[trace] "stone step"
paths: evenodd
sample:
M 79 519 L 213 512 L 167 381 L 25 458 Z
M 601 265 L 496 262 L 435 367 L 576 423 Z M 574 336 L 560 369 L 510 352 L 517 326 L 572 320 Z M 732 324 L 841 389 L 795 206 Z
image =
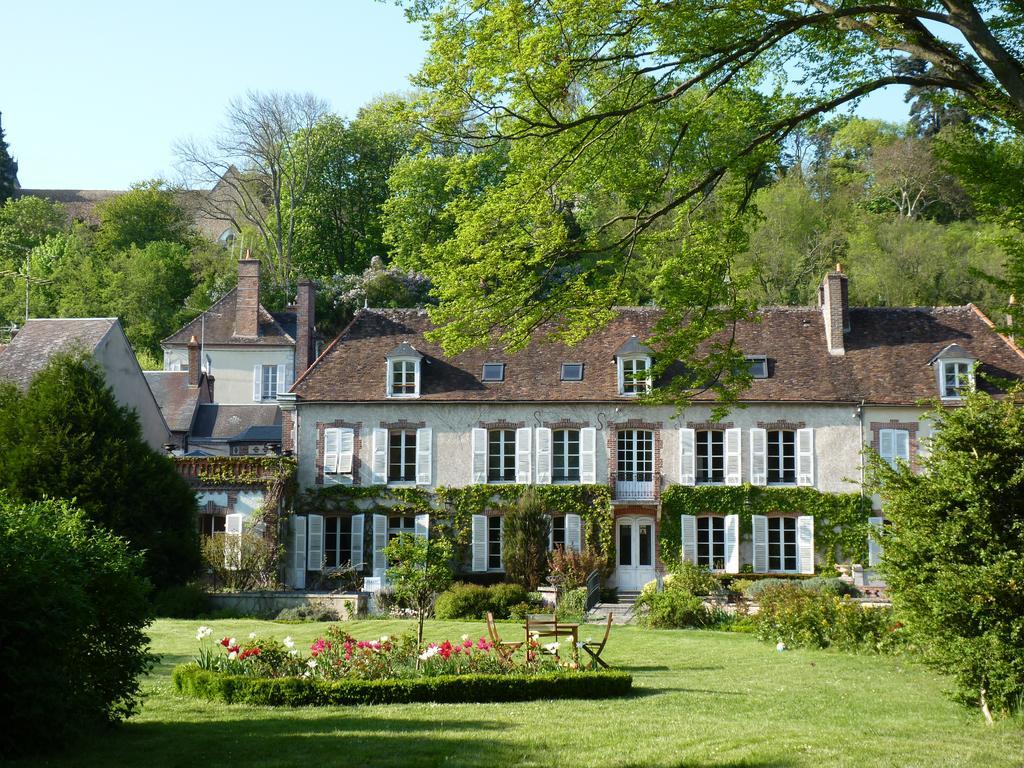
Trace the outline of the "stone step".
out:
M 592 608 L 586 615 L 586 622 L 599 623 L 604 621 L 610 612 L 612 615 L 612 624 L 629 624 L 633 617 L 633 605 L 622 603 L 599 603 Z

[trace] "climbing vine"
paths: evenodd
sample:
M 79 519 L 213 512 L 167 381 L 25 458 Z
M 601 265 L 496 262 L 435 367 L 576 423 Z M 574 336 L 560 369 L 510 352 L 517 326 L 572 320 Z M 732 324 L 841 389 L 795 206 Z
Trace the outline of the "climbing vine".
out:
M 218 456 L 216 457 L 188 458 L 178 459 L 179 465 L 190 461 L 195 468 L 195 477 L 200 487 L 247 486 L 263 489 L 263 501 L 259 509 L 254 512 L 251 521 L 267 523 L 270 530 L 275 530 L 278 518 L 278 509 L 288 509 L 297 489 L 297 458 L 284 456 Z
M 815 517 L 815 548 L 821 557 L 821 569 L 828 571 L 835 564 L 838 552 L 853 562 L 864 562 L 867 556 L 868 520 L 871 502 L 857 493 L 840 494 L 823 492 L 807 487 L 792 487 L 778 488 L 747 485 L 735 486 L 690 486 L 672 485 L 663 492 L 659 547 L 662 561 L 669 567 L 677 565 L 681 557 L 681 515 L 688 514 L 740 515 L 740 535 L 752 535 L 751 516 L 784 513 L 797 513 Z

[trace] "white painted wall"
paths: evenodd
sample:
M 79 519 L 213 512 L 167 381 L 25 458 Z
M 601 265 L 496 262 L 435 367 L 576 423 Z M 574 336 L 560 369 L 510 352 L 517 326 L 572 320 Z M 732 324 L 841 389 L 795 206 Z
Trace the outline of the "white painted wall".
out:
M 93 356 L 104 371 L 107 384 L 112 388 L 115 398 L 121 405 L 134 409 L 138 416 L 143 436 L 148 444 L 155 450 L 164 453 L 163 446 L 170 441 L 170 432 L 129 343 L 119 325 L 115 324 L 93 351 Z
M 253 399 L 253 371 L 255 365 L 274 365 L 283 364 L 294 365 L 294 347 L 214 347 L 207 345 L 204 352 L 211 360 L 214 381 L 214 403 L 230 405 L 243 405 L 257 403 Z M 164 370 L 177 370 L 188 363 L 188 350 L 184 348 L 164 349 Z M 279 391 L 285 391 L 292 385 L 290 380 L 283 388 L 279 386 Z

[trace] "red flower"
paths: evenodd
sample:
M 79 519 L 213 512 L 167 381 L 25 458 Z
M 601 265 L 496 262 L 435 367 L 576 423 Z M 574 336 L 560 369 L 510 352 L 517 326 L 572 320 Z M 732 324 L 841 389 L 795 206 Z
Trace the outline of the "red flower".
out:
M 221 644 L 223 647 L 228 648 L 230 644 L 230 638 L 226 637 L 221 640 L 219 644 Z
M 332 645 L 321 637 L 311 645 L 311 655 L 315 657 L 326 650 L 330 650 Z
M 253 647 L 242 652 L 239 657 L 240 660 L 247 658 L 251 656 L 257 656 L 261 653 L 259 647 Z

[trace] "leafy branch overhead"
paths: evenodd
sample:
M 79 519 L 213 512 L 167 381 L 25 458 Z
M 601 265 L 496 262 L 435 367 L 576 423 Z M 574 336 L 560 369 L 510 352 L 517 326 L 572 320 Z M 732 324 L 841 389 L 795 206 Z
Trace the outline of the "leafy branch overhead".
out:
M 889 85 L 940 93 L 987 123 L 1014 133 L 1024 131 L 1024 12 L 1018 3 L 920 2 L 863 4 L 804 1 L 712 4 L 695 0 L 495 1 L 416 0 L 407 4 L 409 17 L 426 24 L 432 51 L 419 76 L 424 114 L 437 139 L 417 160 L 423 176 L 401 166 L 391 183 L 421 179 L 441 163 L 448 165 L 443 216 L 451 229 L 422 247 L 402 252 L 403 230 L 395 224 L 389 230 L 404 266 L 426 271 L 435 286 L 440 339 L 451 352 L 497 339 L 512 348 L 521 347 L 534 329 L 554 321 L 553 335 L 572 341 L 608 319 L 612 306 L 644 299 L 675 305 L 660 331 L 666 346 L 689 352 L 695 381 L 713 382 L 727 401 L 735 393 L 727 385 L 737 358 L 727 328 L 749 313 L 731 269 L 732 255 L 746 247 L 743 222 L 751 196 L 779 164 L 782 142 L 838 109 Z M 715 334 L 725 342 L 711 356 L 697 351 L 700 342 Z M 900 200 L 910 210 L 915 200 Z

